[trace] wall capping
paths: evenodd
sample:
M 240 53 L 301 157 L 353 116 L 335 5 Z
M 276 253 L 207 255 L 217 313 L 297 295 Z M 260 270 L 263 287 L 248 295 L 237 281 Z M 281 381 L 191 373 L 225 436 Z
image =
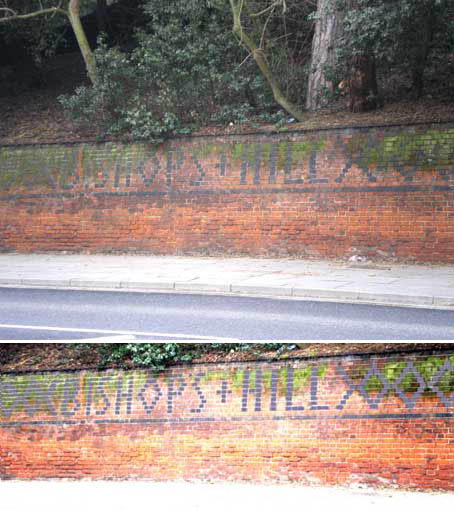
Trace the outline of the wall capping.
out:
M 283 136 L 287 135 L 309 133 L 353 130 L 357 131 L 373 129 L 392 128 L 401 128 L 425 126 L 447 126 L 454 125 L 454 119 L 451 121 L 434 121 L 430 122 L 402 123 L 367 124 L 360 126 L 339 126 L 301 129 L 277 130 L 263 132 L 261 131 L 251 131 L 239 133 L 208 134 L 200 135 L 186 135 L 171 137 L 159 144 L 155 144 L 146 140 L 111 140 L 107 139 L 95 140 L 85 140 L 50 142 L 41 142 L 17 144 L 0 144 L 0 149 L 4 148 L 27 147 L 52 146 L 70 146 L 86 144 L 95 145 L 103 145 L 108 143 L 126 145 L 143 144 L 158 145 L 156 146 L 166 145 L 167 143 L 208 138 L 222 138 L 226 137 L 230 138 L 248 136 L 264 136 L 279 135 Z

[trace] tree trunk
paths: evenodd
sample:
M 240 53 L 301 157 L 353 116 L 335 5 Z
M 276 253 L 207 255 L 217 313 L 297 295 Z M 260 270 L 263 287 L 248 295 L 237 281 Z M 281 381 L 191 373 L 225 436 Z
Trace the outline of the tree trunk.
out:
M 85 34 L 80 18 L 79 0 L 70 0 L 68 11 L 68 16 L 86 66 L 87 72 L 92 84 L 95 84 L 97 75 L 95 59 Z
M 312 111 L 319 109 L 327 104 L 327 100 L 326 93 L 333 92 L 334 88 L 334 84 L 329 78 L 329 72 L 335 69 L 336 59 L 335 51 L 338 45 L 341 29 L 340 14 L 334 6 L 332 0 L 318 0 L 317 7 L 317 16 L 312 44 L 311 67 L 307 85 L 306 108 Z
M 240 43 L 244 45 L 253 57 L 259 69 L 271 88 L 275 100 L 280 106 L 294 117 L 297 121 L 303 121 L 304 115 L 298 106 L 292 103 L 282 90 L 277 79 L 273 73 L 269 65 L 263 49 L 256 44 L 253 38 L 248 35 L 241 22 L 241 13 L 243 5 L 243 1 L 234 0 L 230 0 L 231 9 L 233 17 L 233 31 L 239 39 Z
M 86 66 L 87 71 L 91 81 L 94 84 L 96 80 L 96 66 L 95 59 L 86 37 L 80 18 L 79 0 L 70 0 L 67 11 L 59 7 L 44 8 L 24 14 L 18 14 L 10 8 L 0 8 L 0 12 L 5 12 L 7 15 L 0 17 L 0 24 L 18 20 L 27 20 L 51 14 L 62 14 L 67 16 L 75 35 Z
M 362 55 L 353 56 L 350 60 L 349 65 L 349 76 L 347 81 L 349 96 L 349 107 L 352 112 L 364 112 L 374 110 L 378 107 L 378 90 L 375 61 L 374 57 L 365 51 Z M 356 10 L 360 9 L 357 0 L 348 0 L 347 7 L 350 10 Z
M 422 97 L 424 86 L 424 72 L 427 62 L 435 29 L 436 19 L 432 9 L 430 8 L 424 13 L 423 20 L 423 25 L 418 33 L 418 38 L 415 45 L 415 57 L 412 68 L 412 88 L 414 96 L 418 99 Z
M 349 89 L 350 100 L 349 104 L 351 112 L 364 112 L 374 110 L 378 107 L 378 93 L 375 62 L 372 56 L 357 56 L 352 58 L 350 70 Z

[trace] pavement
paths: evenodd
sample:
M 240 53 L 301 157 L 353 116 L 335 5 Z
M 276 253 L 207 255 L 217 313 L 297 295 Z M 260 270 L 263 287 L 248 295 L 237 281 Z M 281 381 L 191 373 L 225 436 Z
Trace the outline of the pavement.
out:
M 350 510 L 364 510 L 370 508 L 376 510 L 427 509 L 431 505 L 435 508 L 452 508 L 454 501 L 454 493 L 417 492 L 363 488 L 314 487 L 289 484 L 266 485 L 230 483 L 170 482 L 131 481 L 116 482 L 100 481 L 93 482 L 47 481 L 35 482 L 1 481 L 0 485 L 2 510 L 24 510 L 30 508 L 37 510 L 79 510 L 83 508 L 87 510 L 107 509 L 112 510 L 150 509 L 159 507 L 169 510 L 233 510 L 249 510 L 255 508 L 262 510 L 269 510 L 279 508 L 301 508 L 323 510 L 332 510 L 336 508 L 346 508 Z
M 454 265 L 408 265 L 384 263 L 294 259 L 290 258 L 273 258 L 166 256 L 141 255 L 57 254 L 9 254 L 0 254 L 0 286 L 83 289 L 96 289 L 207 294 L 240 295 L 393 305 L 446 309 L 454 309 Z

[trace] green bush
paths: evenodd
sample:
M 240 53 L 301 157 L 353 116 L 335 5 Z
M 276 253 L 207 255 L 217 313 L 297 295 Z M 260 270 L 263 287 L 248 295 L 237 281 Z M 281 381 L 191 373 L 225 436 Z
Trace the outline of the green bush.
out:
M 77 88 L 75 95 L 58 98 L 64 108 L 76 122 L 97 127 L 99 135 L 125 135 L 133 139 L 143 139 L 158 142 L 173 134 L 186 134 L 198 126 L 211 122 L 227 123 L 244 121 L 259 114 L 271 117 L 277 111 L 270 93 L 250 58 L 240 67 L 246 55 L 232 35 L 228 8 L 210 7 L 204 2 L 189 2 L 182 0 L 167 2 L 148 0 L 144 9 L 150 19 L 148 29 L 136 34 L 137 47 L 128 54 L 117 48 L 108 48 L 104 41 L 100 40 L 95 51 L 98 79 L 94 86 Z
M 106 366 L 110 364 L 131 364 L 135 367 L 148 367 L 158 372 L 161 371 L 171 364 L 181 362 L 188 362 L 199 357 L 204 354 L 212 352 L 217 353 L 222 353 L 234 351 L 247 351 L 258 355 L 262 349 L 276 351 L 277 356 L 287 350 L 291 351 L 295 348 L 295 344 L 269 343 L 256 344 L 240 343 L 208 343 L 204 344 L 154 343 L 130 343 L 128 344 L 102 344 L 99 348 L 101 356 L 101 366 Z

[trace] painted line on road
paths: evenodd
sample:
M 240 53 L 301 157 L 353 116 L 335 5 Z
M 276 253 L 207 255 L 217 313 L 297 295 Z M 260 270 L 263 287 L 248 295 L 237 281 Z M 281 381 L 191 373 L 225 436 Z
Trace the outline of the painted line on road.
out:
M 209 336 L 205 336 L 189 334 L 163 333 L 136 331 L 110 330 L 81 328 L 69 328 L 54 326 L 38 326 L 9 324 L 0 324 L 0 328 L 7 329 L 22 329 L 31 330 L 52 331 L 81 333 L 89 333 L 111 335 L 127 335 L 155 337 L 161 338 L 164 337 L 184 339 L 207 340 L 232 341 L 236 342 L 240 340 L 236 338 Z M 123 340 L 117 340 L 121 342 Z

